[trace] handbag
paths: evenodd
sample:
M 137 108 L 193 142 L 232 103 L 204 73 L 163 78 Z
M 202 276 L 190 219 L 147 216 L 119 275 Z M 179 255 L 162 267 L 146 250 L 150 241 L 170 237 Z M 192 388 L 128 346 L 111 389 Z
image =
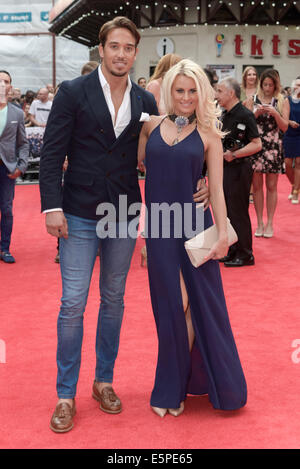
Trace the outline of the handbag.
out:
M 218 231 L 215 224 L 210 227 L 184 243 L 185 248 L 193 266 L 197 268 L 205 262 L 204 259 L 208 254 L 213 245 L 217 242 L 218 238 Z M 229 218 L 227 218 L 227 226 L 228 242 L 229 246 L 238 241 L 238 237 L 235 231 L 230 222 Z

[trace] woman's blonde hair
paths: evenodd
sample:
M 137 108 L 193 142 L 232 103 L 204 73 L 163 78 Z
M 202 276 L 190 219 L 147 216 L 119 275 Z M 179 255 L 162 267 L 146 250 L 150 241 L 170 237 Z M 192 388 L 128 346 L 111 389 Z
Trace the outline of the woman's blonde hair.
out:
M 250 70 L 253 70 L 256 74 L 256 80 L 255 84 L 256 88 L 257 88 L 259 81 L 258 73 L 257 72 L 254 66 L 247 66 L 244 71 L 242 77 L 242 87 L 245 91 L 247 87 L 247 75 Z
M 150 77 L 149 82 L 150 82 L 156 79 L 163 78 L 166 73 L 171 67 L 183 59 L 179 55 L 171 53 L 165 55 L 161 58 L 156 66 L 156 67 L 152 76 Z
M 222 125 L 219 119 L 218 119 L 221 114 L 221 110 L 215 105 L 215 92 L 202 68 L 190 59 L 183 59 L 169 70 L 164 77 L 162 85 L 162 92 L 167 114 L 173 114 L 174 112 L 172 96 L 172 87 L 175 80 L 178 75 L 183 75 L 194 80 L 198 98 L 198 102 L 196 112 L 198 127 L 204 131 L 210 129 L 217 133 L 217 135 L 222 138 L 225 134 L 221 131 Z
M 281 89 L 280 76 L 278 71 L 274 69 L 267 69 L 262 72 L 262 73 L 259 80 L 258 92 L 257 94 L 260 100 L 263 94 L 263 83 L 266 78 L 268 78 L 272 80 L 274 84 L 274 91 L 273 95 L 277 100 L 278 104 L 277 105 L 278 110 L 281 115 L 284 99 L 285 99 L 281 93 Z

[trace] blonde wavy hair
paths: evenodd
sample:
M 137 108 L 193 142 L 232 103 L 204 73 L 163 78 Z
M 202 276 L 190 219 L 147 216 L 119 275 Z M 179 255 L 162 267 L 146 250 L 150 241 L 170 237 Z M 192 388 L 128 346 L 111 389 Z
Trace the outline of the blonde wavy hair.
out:
M 199 129 L 206 131 L 210 129 L 222 138 L 225 134 L 222 130 L 222 124 L 219 118 L 221 111 L 215 104 L 215 92 L 202 68 L 190 59 L 183 59 L 169 70 L 165 75 L 162 85 L 162 92 L 167 114 L 173 114 L 174 112 L 172 96 L 172 87 L 175 80 L 178 75 L 183 75 L 194 80 L 197 92 L 198 100 L 198 104 L 196 110 L 197 121 Z
M 254 66 L 247 66 L 244 71 L 242 77 L 242 87 L 245 91 L 247 87 L 247 75 L 250 70 L 252 70 L 255 72 L 256 76 L 256 80 L 255 84 L 256 88 L 258 87 L 259 79 L 258 73 L 257 72 Z

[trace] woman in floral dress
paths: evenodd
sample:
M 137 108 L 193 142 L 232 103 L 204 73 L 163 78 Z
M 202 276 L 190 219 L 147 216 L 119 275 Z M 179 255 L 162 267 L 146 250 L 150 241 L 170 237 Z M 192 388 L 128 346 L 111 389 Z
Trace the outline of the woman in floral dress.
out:
M 280 80 L 278 72 L 272 69 L 268 69 L 261 73 L 258 92 L 254 98 L 253 109 L 257 122 L 258 128 L 262 142 L 262 150 L 257 154 L 252 157 L 254 173 L 253 178 L 253 194 L 255 209 L 257 217 L 257 228 L 254 236 L 260 237 L 263 236 L 270 239 L 273 235 L 273 219 L 277 203 L 277 189 L 278 175 L 285 172 L 282 139 L 283 133 L 288 129 L 289 110 L 288 103 L 280 93 Z M 265 226 L 263 220 L 264 198 L 264 175 L 265 173 L 266 197 L 267 221 Z

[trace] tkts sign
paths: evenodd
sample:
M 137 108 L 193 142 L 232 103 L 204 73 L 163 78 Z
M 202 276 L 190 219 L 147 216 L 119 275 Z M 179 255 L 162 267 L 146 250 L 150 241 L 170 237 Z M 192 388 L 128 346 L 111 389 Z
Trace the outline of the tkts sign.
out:
M 264 44 L 264 39 L 259 39 L 257 35 L 251 35 L 250 44 L 250 56 L 253 57 L 260 58 L 264 57 L 263 48 L 269 46 Z M 292 39 L 288 41 L 288 53 L 287 51 L 289 57 L 300 57 L 300 39 Z M 237 34 L 234 39 L 235 49 L 235 55 L 238 57 L 244 57 L 243 48 L 244 40 L 241 34 Z M 271 42 L 272 55 L 276 57 L 281 57 L 280 49 L 280 45 L 281 41 L 278 35 L 273 35 Z

